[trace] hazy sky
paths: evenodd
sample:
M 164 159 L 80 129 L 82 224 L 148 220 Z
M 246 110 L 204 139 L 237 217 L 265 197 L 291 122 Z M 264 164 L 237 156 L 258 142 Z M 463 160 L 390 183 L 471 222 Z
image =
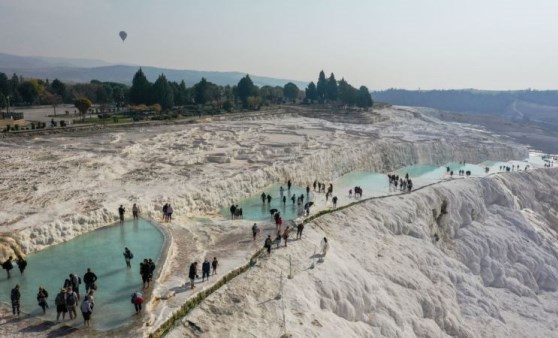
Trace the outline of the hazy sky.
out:
M 315 80 L 319 71 L 334 72 L 337 78 L 343 77 L 354 85 L 366 84 L 372 90 L 392 87 L 413 89 L 448 88 L 513 89 L 525 88 L 556 89 L 558 70 L 558 0 L 338 0 L 201 0 L 197 1 L 179 0 L 0 0 L 0 52 L 15 54 L 98 59 L 109 61 L 183 69 L 234 71 L 299 80 Z M 128 38 L 123 44 L 117 35 L 120 30 L 127 30 Z

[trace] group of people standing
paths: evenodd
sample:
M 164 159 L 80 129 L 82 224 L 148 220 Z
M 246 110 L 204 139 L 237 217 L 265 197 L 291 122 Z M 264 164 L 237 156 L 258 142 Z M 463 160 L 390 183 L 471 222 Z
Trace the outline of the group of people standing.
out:
M 62 320 L 65 320 L 66 313 L 68 313 L 70 320 L 77 318 L 77 308 L 80 301 L 81 301 L 81 305 L 79 305 L 84 321 L 84 326 L 88 327 L 90 325 L 90 321 L 94 305 L 94 300 L 93 296 L 94 292 L 97 288 L 97 276 L 88 268 L 83 279 L 86 288 L 85 295 L 82 300 L 80 295 L 79 286 L 82 282 L 81 277 L 74 273 L 69 274 L 69 278 L 65 279 L 64 284 L 55 298 L 55 302 L 57 314 L 57 322 L 62 314 Z
M 11 270 L 13 269 L 14 265 L 13 256 L 9 256 L 7 260 L 2 263 L 2 268 L 6 270 L 7 274 L 7 278 L 10 279 L 11 277 Z M 17 265 L 21 275 L 23 275 L 25 270 L 27 266 L 27 261 L 22 257 L 18 255 L 17 260 L 15 260 L 16 265 Z
M 354 195 L 355 199 L 358 198 L 362 198 L 363 190 L 360 186 L 355 186 L 354 189 Z M 349 197 L 351 198 L 353 195 L 353 189 L 350 189 L 349 192 Z
M 86 287 L 86 293 L 82 301 L 80 296 L 79 287 L 82 282 L 81 277 L 74 273 L 70 273 L 68 277 L 64 281 L 63 286 L 55 297 L 55 301 L 57 315 L 56 320 L 59 321 L 61 316 L 63 321 L 68 312 L 70 320 L 77 318 L 77 310 L 78 304 L 82 313 L 84 320 L 84 324 L 86 327 L 90 325 L 90 320 L 94 305 L 93 294 L 97 287 L 96 285 L 97 277 L 88 267 L 83 279 Z M 19 283 L 11 291 L 11 299 L 13 315 L 20 316 L 20 307 L 21 295 Z M 38 290 L 36 297 L 38 305 L 42 310 L 43 314 L 46 314 L 46 310 L 49 308 L 48 301 L 49 293 L 42 285 Z M 79 304 L 81 299 L 81 306 Z
M 206 257 L 202 265 L 202 282 L 209 280 L 209 276 L 217 274 L 217 270 L 219 263 L 216 257 L 214 257 L 212 262 L 210 263 Z M 198 271 L 198 262 L 196 261 L 191 263 L 189 268 L 188 277 L 190 281 L 190 289 L 195 288 L 195 280 L 199 278 Z
M 153 262 L 151 258 L 147 259 L 144 259 L 143 262 L 140 262 L 140 274 L 142 278 L 143 286 L 143 290 L 148 289 L 152 280 L 153 276 L 156 266 L 154 262 Z
M 139 218 L 140 209 L 138 205 L 135 202 L 132 207 L 132 211 L 133 219 L 136 220 Z M 124 205 L 120 205 L 120 206 L 118 209 L 119 219 L 120 223 L 123 223 L 124 221 L 126 209 L 122 206 Z
M 162 209 L 163 217 L 163 221 L 167 222 L 171 222 L 172 220 L 173 209 L 170 203 L 165 203 Z
M 413 187 L 413 183 L 411 179 L 410 180 L 409 175 L 410 174 L 406 173 L 405 177 L 399 177 L 399 175 L 392 174 L 388 174 L 389 187 L 390 191 L 394 190 L 395 191 L 399 189 L 399 190 L 403 192 L 408 191 L 406 192 L 411 192 Z
M 238 206 L 240 205 L 234 205 L 234 204 L 230 206 L 231 217 L 234 221 L 235 218 L 243 218 L 243 209 Z

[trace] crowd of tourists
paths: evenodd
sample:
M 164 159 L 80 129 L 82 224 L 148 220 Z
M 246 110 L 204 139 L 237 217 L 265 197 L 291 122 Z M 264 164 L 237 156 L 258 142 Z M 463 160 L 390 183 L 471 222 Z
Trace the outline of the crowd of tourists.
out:
M 388 174 L 389 189 L 390 193 L 392 191 L 396 191 L 398 190 L 402 192 L 411 192 L 413 187 L 413 183 L 407 172 L 405 176 L 406 177 L 399 177 L 399 175 L 393 174 Z

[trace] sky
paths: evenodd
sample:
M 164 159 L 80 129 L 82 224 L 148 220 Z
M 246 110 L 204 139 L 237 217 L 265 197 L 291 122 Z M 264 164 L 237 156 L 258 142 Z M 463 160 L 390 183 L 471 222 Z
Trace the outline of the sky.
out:
M 424 89 L 474 88 L 481 89 L 557 89 L 558 59 L 558 1 L 535 0 L 337 0 L 88 0 L 0 0 L 0 52 L 21 55 L 98 59 L 110 62 L 170 68 L 218 71 L 237 71 L 258 75 L 305 81 L 316 81 L 319 71 L 333 72 L 337 79 L 344 78 L 354 86 L 367 85 L 371 90 L 391 88 Z M 122 29 L 129 35 L 123 44 L 118 36 Z

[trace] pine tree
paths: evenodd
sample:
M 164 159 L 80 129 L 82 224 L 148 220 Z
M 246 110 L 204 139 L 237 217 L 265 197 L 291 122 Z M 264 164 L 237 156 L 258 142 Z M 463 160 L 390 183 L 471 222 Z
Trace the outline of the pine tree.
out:
M 310 82 L 305 90 L 305 96 L 307 100 L 311 103 L 312 103 L 318 99 L 318 95 L 316 85 L 313 83 L 315 82 Z
M 321 102 L 326 99 L 327 84 L 327 80 L 326 80 L 324 71 L 322 70 L 319 74 L 319 78 L 317 84 L 317 99 Z
M 361 86 L 358 91 L 357 96 L 356 105 L 360 107 L 367 108 L 372 106 L 373 105 L 373 101 L 370 93 L 367 87 L 365 86 Z
M 326 89 L 326 98 L 330 101 L 336 101 L 338 96 L 338 89 L 337 82 L 333 73 L 332 72 L 327 82 Z
M 171 108 L 174 106 L 174 94 L 171 87 L 166 78 L 162 73 L 157 79 L 153 85 L 153 99 L 154 103 L 159 103 L 164 111 Z
M 152 103 L 151 92 L 151 83 L 148 81 L 141 68 L 135 73 L 130 90 L 129 97 L 130 95 L 130 103 L 135 104 L 144 104 L 148 105 Z
M 257 88 L 253 83 L 248 74 L 246 76 L 242 78 L 239 82 L 237 86 L 237 92 L 238 96 L 242 103 L 245 108 L 248 107 L 248 97 L 253 96 L 254 96 L 256 91 L 257 91 Z

